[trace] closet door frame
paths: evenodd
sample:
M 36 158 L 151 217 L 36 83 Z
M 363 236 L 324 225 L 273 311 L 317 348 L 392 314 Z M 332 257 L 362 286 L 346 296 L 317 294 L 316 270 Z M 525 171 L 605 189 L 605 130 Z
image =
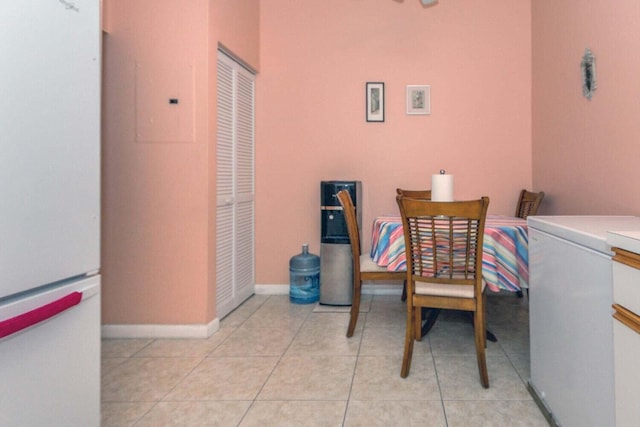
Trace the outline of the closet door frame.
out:
M 216 189 L 216 309 L 218 318 L 222 318 L 253 294 L 255 290 L 255 147 L 254 141 L 255 129 L 255 74 L 219 49 L 217 63 L 217 94 Z

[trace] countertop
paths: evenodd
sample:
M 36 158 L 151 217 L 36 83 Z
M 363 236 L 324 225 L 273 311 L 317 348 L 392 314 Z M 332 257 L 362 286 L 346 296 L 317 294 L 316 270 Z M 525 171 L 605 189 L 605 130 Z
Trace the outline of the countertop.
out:
M 606 239 L 607 243 L 612 247 L 617 247 L 621 249 L 640 254 L 640 230 L 627 230 L 625 231 L 608 231 Z
M 612 256 L 611 246 L 620 246 L 611 244 L 608 240 L 608 231 L 629 230 L 640 235 L 640 217 L 630 216 L 599 216 L 577 215 L 575 216 L 532 216 L 528 217 L 528 227 L 536 229 L 569 240 L 575 243 Z M 640 253 L 640 241 L 637 241 L 636 252 Z

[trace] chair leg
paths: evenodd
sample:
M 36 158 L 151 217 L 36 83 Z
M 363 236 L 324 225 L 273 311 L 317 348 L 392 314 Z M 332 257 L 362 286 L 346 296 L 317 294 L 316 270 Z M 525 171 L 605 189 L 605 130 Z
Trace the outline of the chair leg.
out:
M 411 307 L 407 309 L 406 331 L 405 336 L 404 352 L 402 365 L 401 372 L 401 377 L 406 378 L 409 373 L 411 365 L 414 342 L 416 334 L 415 329 L 415 314 L 421 310 L 420 308 Z
M 407 296 L 407 283 L 406 278 L 403 283 L 403 289 L 401 299 L 402 302 L 406 302 Z
M 352 337 L 354 333 L 359 314 L 359 309 L 361 297 L 361 281 L 354 284 L 354 289 L 351 308 L 350 313 L 350 319 L 346 336 L 348 337 Z
M 482 318 L 484 319 L 483 324 L 483 329 L 482 327 L 484 342 L 484 346 L 486 349 L 488 336 L 487 323 L 487 317 L 485 314 L 485 309 L 487 300 L 486 299 L 486 293 L 482 294 L 483 307 L 481 311 L 482 311 Z M 493 342 L 497 341 L 494 336 Z
M 485 350 L 486 342 L 485 317 L 483 307 L 474 313 L 474 327 L 475 343 L 477 356 L 477 360 L 481 384 L 485 388 L 489 388 L 489 380 L 486 362 L 486 354 Z
M 414 337 L 416 341 L 421 341 L 422 339 L 422 308 L 420 307 L 414 307 L 414 331 L 415 335 Z

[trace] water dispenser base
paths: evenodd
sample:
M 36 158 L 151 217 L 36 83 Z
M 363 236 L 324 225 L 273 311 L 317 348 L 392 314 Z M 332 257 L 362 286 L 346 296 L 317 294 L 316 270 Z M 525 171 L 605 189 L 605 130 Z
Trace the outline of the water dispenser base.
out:
M 325 305 L 348 306 L 352 304 L 353 290 L 353 270 L 351 248 L 350 244 L 341 244 L 321 243 L 320 268 L 320 294 L 319 303 Z

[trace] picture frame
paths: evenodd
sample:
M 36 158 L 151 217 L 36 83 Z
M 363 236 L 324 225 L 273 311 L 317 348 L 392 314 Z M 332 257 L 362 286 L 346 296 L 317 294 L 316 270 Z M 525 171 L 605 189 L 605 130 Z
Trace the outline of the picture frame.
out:
M 384 82 L 366 82 L 366 122 L 384 122 L 385 110 Z
M 407 115 L 428 115 L 431 113 L 430 104 L 430 85 L 407 85 L 406 102 L 407 110 Z

